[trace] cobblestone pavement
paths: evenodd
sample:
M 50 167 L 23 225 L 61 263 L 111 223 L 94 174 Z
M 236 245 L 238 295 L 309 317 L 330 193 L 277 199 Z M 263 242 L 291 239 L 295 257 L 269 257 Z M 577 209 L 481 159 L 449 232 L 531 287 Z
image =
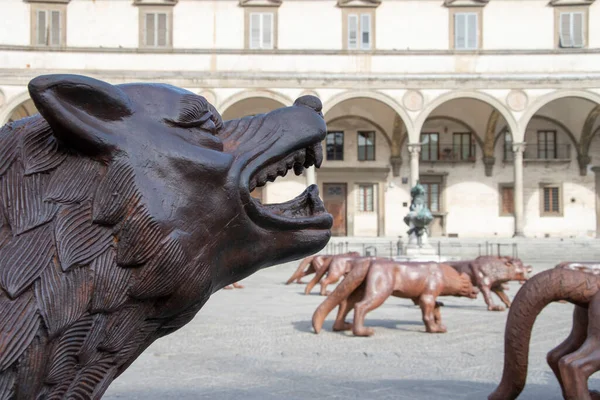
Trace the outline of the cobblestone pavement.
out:
M 481 297 L 476 300 L 444 297 L 443 319 L 449 330 L 446 334 L 425 334 L 419 309 L 408 300 L 391 298 L 382 306 L 368 315 L 366 325 L 375 327 L 375 336 L 368 338 L 353 337 L 350 333 L 331 332 L 335 309 L 329 316 L 320 335 L 312 333 L 311 315 L 323 298 L 315 294 L 307 296 L 303 294 L 304 285 L 283 285 L 298 263 L 290 263 L 262 271 L 243 281 L 246 289 L 222 290 L 214 295 L 191 323 L 179 331 L 156 342 L 110 387 L 105 399 L 140 399 L 147 400 L 170 399 L 352 399 L 486 399 L 501 377 L 503 358 L 503 334 L 507 313 L 488 312 Z M 519 399 L 544 400 L 561 399 L 558 385 L 545 360 L 545 354 L 569 334 L 573 305 L 556 303 L 547 307 L 538 318 L 534 328 L 527 387 Z M 600 381 L 592 377 L 589 388 L 600 388 Z M 509 293 L 512 298 L 520 286 L 514 282 Z M 551 265 L 534 265 L 536 273 Z

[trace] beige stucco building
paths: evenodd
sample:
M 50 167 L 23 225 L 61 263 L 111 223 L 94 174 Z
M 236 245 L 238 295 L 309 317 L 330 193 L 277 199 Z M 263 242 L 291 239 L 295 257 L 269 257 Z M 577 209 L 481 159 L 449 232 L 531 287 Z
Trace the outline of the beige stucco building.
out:
M 432 236 L 493 237 L 595 236 L 600 233 L 599 189 L 592 166 L 600 166 L 600 24 L 600 3 L 590 0 L 126 0 L 2 0 L 0 4 L 3 25 L 0 29 L 0 124 L 36 112 L 25 87 L 31 78 L 44 73 L 73 73 L 89 75 L 113 83 L 142 81 L 170 83 L 204 95 L 228 119 L 290 105 L 300 95 L 310 93 L 321 97 L 330 134 L 324 144 L 327 155 L 321 169 L 297 177 L 290 173 L 256 192 L 266 202 L 280 202 L 296 196 L 307 184 L 317 183 L 329 210 L 335 215 L 335 234 L 353 236 L 394 236 L 407 234 L 403 218 L 410 204 L 410 187 L 419 179 L 427 189 L 429 206 L 435 214 Z

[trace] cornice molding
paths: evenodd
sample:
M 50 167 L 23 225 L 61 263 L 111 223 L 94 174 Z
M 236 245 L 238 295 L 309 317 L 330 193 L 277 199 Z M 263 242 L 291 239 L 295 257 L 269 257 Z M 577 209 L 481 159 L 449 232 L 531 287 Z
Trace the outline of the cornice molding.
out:
M 595 0 L 550 0 L 550 1 L 549 5 L 554 7 L 567 6 L 588 6 L 594 3 Z
M 337 6 L 343 8 L 376 8 L 381 4 L 382 0 L 338 0 Z
M 242 7 L 278 7 L 282 4 L 282 0 L 239 0 L 239 6 Z
M 489 2 L 489 0 L 444 0 L 444 6 L 449 7 L 482 7 L 486 6 Z

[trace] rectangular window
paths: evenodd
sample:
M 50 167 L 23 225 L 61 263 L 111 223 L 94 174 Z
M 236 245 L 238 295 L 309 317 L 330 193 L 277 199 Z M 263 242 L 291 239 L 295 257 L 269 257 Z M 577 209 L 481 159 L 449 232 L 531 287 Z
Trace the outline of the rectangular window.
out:
M 57 10 L 37 10 L 36 21 L 36 45 L 45 46 L 60 46 L 61 44 L 62 24 L 61 11 Z
M 561 208 L 560 195 L 560 187 L 556 186 L 543 186 L 543 214 L 552 215 L 557 215 L 561 213 L 560 206 Z
M 348 14 L 348 49 L 359 49 L 367 50 L 371 48 L 372 36 L 372 31 L 371 14 Z
M 421 183 L 425 191 L 425 203 L 431 212 L 439 212 L 440 208 L 439 204 L 440 204 L 440 183 Z
M 559 45 L 563 48 L 579 48 L 584 47 L 584 16 L 583 12 L 561 12 L 559 18 Z
M 340 131 L 334 132 L 327 132 L 326 143 L 327 160 L 336 161 L 343 161 L 344 139 L 344 132 Z
M 471 13 L 463 12 L 463 13 L 454 13 L 454 48 L 457 50 L 474 50 L 478 48 L 478 13 Z
M 421 133 L 421 160 L 426 161 L 435 161 L 439 160 L 439 133 Z
M 274 17 L 274 13 L 250 13 L 250 49 L 273 49 Z
M 375 160 L 375 131 L 358 131 L 358 161 L 371 161 Z
M 366 185 L 361 184 L 359 187 L 359 197 L 358 201 L 359 205 L 359 212 L 374 212 L 374 185 L 370 184 Z
M 512 149 L 512 135 L 510 131 L 506 130 L 503 135 L 504 137 L 504 150 L 503 148 L 504 161 L 510 161 L 514 160 L 514 153 Z
M 541 130 L 537 132 L 538 159 L 556 159 L 557 157 L 556 135 L 556 131 L 550 130 Z
M 474 155 L 474 150 L 472 141 L 472 137 L 471 133 L 453 133 L 453 158 L 460 160 L 470 160 Z
M 144 20 L 145 25 L 144 34 L 145 41 L 144 43 L 146 47 L 166 47 L 170 45 L 169 40 L 169 36 L 168 17 L 166 13 L 146 13 Z
M 501 206 L 500 215 L 514 215 L 514 186 L 501 186 L 501 191 L 500 195 L 501 197 Z

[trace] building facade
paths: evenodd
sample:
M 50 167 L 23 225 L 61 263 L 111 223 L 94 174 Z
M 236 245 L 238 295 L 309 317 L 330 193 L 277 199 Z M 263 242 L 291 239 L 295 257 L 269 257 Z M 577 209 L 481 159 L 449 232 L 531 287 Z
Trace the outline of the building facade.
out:
M 407 235 L 403 219 L 410 205 L 410 188 L 419 180 L 427 190 L 427 202 L 435 217 L 431 227 L 431 236 L 470 237 L 594 237 L 600 234 L 600 188 L 594 166 L 600 165 L 600 23 L 600 3 L 590 0 L 5 0 L 0 3 L 4 23 L 0 31 L 0 125 L 36 112 L 25 87 L 31 78 L 46 73 L 80 73 L 116 84 L 135 81 L 170 83 L 203 95 L 228 119 L 288 106 L 300 95 L 315 94 L 322 100 L 329 132 L 324 144 L 325 160 L 320 170 L 308 169 L 303 176 L 288 175 L 255 191 L 267 204 L 289 200 L 311 183 L 318 184 L 322 198 L 335 218 L 334 234 L 344 236 L 390 236 Z

